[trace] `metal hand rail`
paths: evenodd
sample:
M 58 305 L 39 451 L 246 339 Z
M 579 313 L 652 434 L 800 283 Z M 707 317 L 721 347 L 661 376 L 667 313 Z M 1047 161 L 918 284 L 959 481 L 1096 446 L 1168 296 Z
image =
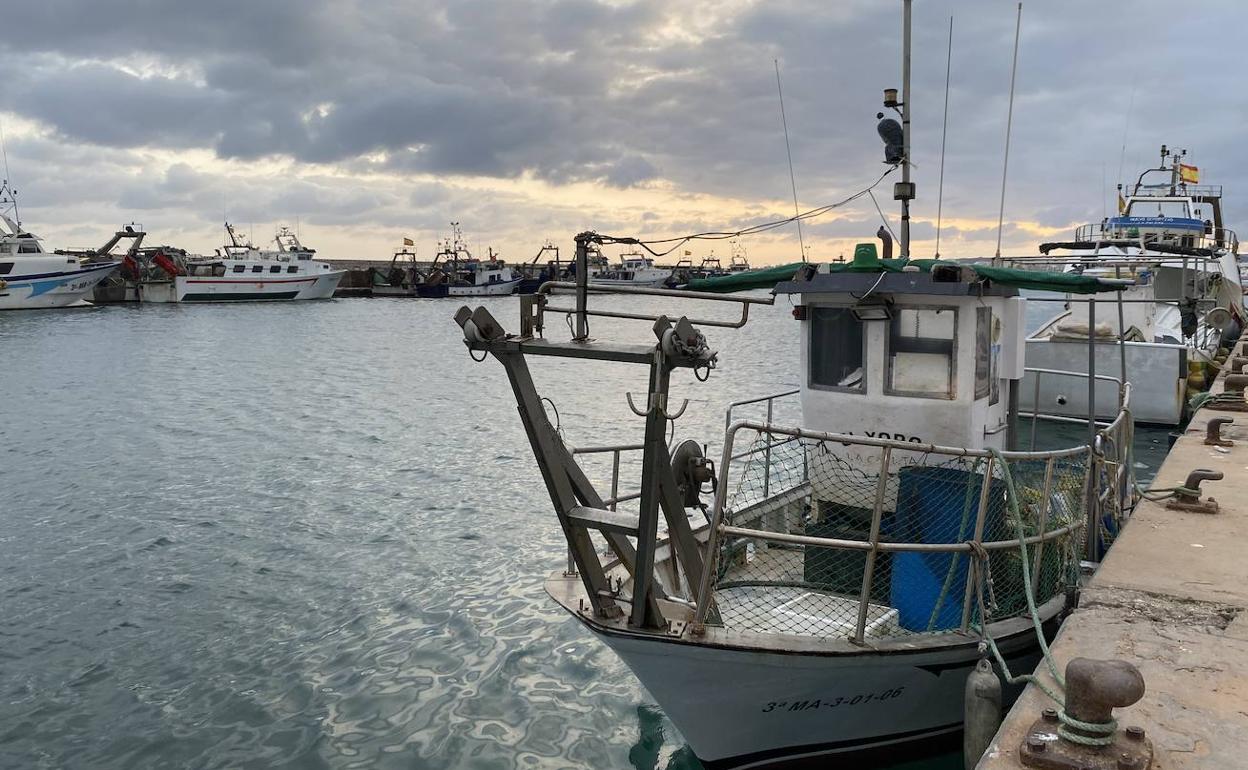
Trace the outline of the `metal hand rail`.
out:
M 670 297 L 736 303 L 741 305 L 741 317 L 735 321 L 726 321 L 711 319 L 689 319 L 691 324 L 727 328 L 741 328 L 748 322 L 749 306 L 754 305 L 774 305 L 774 297 L 732 297 L 708 292 L 599 284 L 589 281 L 585 285 L 588 294 L 628 294 Z M 578 286 L 576 282 L 548 281 L 540 286 L 537 293 L 542 296 L 542 301 L 538 303 L 539 313 L 550 312 L 568 314 L 582 313 L 591 316 L 638 320 L 657 321 L 660 316 L 614 311 L 595 310 L 550 306 L 546 304 L 546 297 L 552 294 L 565 293 L 576 293 Z
M 853 641 L 863 642 L 874 575 L 874 564 L 877 553 L 911 551 L 949 553 L 992 551 L 1019 546 L 1019 540 L 982 541 L 993 467 L 998 457 L 1006 461 L 1045 460 L 1044 486 L 1041 497 L 1040 532 L 1022 539 L 1028 545 L 1037 545 L 1031 570 L 1038 576 L 1044 544 L 1082 530 L 1092 517 L 1082 517 L 1056 530 L 1047 530 L 1055 461 L 1087 454 L 1089 458 L 1089 480 L 1103 462 L 1115 463 L 1115 512 L 1121 513 L 1123 484 L 1129 471 L 1125 466 L 1124 442 L 1130 439 L 1129 385 L 1113 377 L 1094 374 L 1095 378 L 1119 384 L 1120 406 L 1118 416 L 1095 435 L 1094 446 L 1083 445 L 1060 450 L 993 452 L 797 429 L 749 421 L 738 422 L 728 427 L 721 459 L 719 486 L 710 518 L 704 570 L 695 599 L 695 629 L 703 628 L 710 606 L 721 541 L 725 536 L 746 537 L 779 543 L 867 551 Z M 868 541 L 852 540 L 773 532 L 732 526 L 724 523 L 728 475 L 737 433 L 741 430 L 844 444 L 877 447 L 882 451 Z M 892 455 L 896 451 L 986 459 L 973 538 L 968 541 L 948 544 L 882 542 L 879 535 Z M 967 631 L 972 614 L 973 584 L 968 581 L 963 603 L 961 631 Z M 1106 458 L 1103 447 L 1112 434 L 1118 434 L 1112 458 Z M 1048 373 L 1088 377 L 1084 374 L 1051 370 L 1036 370 L 1037 376 Z M 1096 503 L 1102 507 L 1108 498 L 1098 495 Z
M 1035 446 L 1037 423 L 1042 419 L 1049 421 L 1087 424 L 1087 419 L 1044 413 L 1039 410 L 1040 401 L 1039 397 L 1041 380 L 1046 375 L 1088 378 L 1088 373 L 1035 367 L 1024 367 L 1024 373 L 1034 373 L 1034 384 L 1031 416 L 1030 449 L 1034 450 Z M 1093 376 L 1095 380 L 1111 382 L 1117 384 L 1119 417 L 1127 404 L 1129 382 L 1125 386 L 1121 378 L 1097 374 Z M 1096 422 L 1098 426 L 1109 427 L 1109 423 Z

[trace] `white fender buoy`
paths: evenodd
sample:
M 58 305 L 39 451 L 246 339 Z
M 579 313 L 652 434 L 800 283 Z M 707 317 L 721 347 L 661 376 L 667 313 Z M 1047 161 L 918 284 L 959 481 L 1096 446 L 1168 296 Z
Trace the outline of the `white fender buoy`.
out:
M 988 659 L 981 658 L 974 669 L 968 676 L 965 687 L 964 704 L 964 765 L 967 770 L 973 770 L 989 746 L 1000 725 L 1002 717 L 1002 691 L 1001 682 Z

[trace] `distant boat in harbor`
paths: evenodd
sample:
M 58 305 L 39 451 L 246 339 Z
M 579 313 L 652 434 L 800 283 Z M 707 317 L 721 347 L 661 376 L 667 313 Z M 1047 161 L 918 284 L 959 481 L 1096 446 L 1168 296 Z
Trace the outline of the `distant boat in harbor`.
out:
M 452 222 L 453 237 L 442 245 L 424 282 L 417 286 L 417 296 L 429 298 L 479 296 L 501 296 L 513 294 L 522 282 L 522 276 L 489 250 L 487 259 L 480 259 L 472 255 L 462 237 L 462 232 L 457 222 Z
M 17 215 L 16 194 L 5 180 L 0 186 L 0 309 L 30 309 L 64 307 L 83 301 L 96 285 L 113 272 L 119 263 L 115 261 L 83 264 L 77 257 L 46 252 L 38 238 L 23 228 Z
M 139 284 L 139 301 L 158 303 L 192 302 L 256 301 L 327 299 L 331 297 L 346 272 L 314 259 L 315 250 L 302 245 L 296 235 L 287 228 L 280 228 L 275 239 L 277 250 L 261 250 L 249 242 L 241 241 L 228 221 L 225 226 L 229 242 L 213 257 L 190 257 L 162 250 L 152 255 Z
M 659 287 L 665 285 L 672 277 L 672 269 L 656 267 L 652 259 L 637 252 L 621 253 L 621 260 L 618 264 L 591 272 L 589 279 L 591 283 L 601 286 Z

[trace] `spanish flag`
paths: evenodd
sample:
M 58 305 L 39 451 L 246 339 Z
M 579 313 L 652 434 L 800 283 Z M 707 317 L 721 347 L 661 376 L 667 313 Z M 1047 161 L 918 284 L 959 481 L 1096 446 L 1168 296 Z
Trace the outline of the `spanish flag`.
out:
M 411 238 L 403 237 L 403 246 L 414 246 L 414 242 Z
M 1126 209 L 1126 202 L 1120 192 L 1118 195 L 1118 211 L 1119 215 L 1125 214 Z
M 1184 164 L 1180 164 L 1180 179 L 1185 184 L 1197 184 L 1199 181 L 1199 172 L 1198 167 Z

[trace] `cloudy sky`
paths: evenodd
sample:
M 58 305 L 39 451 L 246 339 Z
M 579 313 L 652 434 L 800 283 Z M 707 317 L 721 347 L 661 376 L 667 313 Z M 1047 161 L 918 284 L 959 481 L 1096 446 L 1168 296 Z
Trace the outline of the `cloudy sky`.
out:
M 874 123 L 882 88 L 900 86 L 901 2 L 889 0 L 44 0 L 9 4 L 0 43 L 0 110 L 12 183 L 20 190 L 22 220 L 51 247 L 98 245 L 122 222 L 140 222 L 156 241 L 207 253 L 221 242 L 224 217 L 263 243 L 279 224 L 298 225 L 304 240 L 328 257 L 387 258 L 405 235 L 428 257 L 455 219 L 475 249 L 491 246 L 510 259 L 529 259 L 547 238 L 566 247 L 578 230 L 657 237 L 710 229 L 733 229 L 793 212 L 772 60 L 780 61 L 799 197 L 803 209 L 830 203 L 866 186 L 885 169 Z M 1005 252 L 1018 254 L 1103 214 L 1115 180 L 1156 162 L 1159 144 L 1187 147 L 1205 182 L 1226 185 L 1229 226 L 1236 227 L 1248 198 L 1247 149 L 1240 137 L 1248 108 L 1239 38 L 1248 13 L 1238 1 L 1033 0 L 1025 4 L 1006 211 Z M 993 253 L 1016 3 L 1002 0 L 915 0 L 914 83 L 915 255 L 933 252 L 948 19 L 955 26 L 941 252 L 952 257 Z M 880 218 L 868 198 L 804 228 L 813 259 L 832 258 L 876 231 Z M 789 229 L 744 242 L 755 264 L 798 258 L 797 236 Z M 723 243 L 693 245 L 694 256 L 728 256 Z M 889 180 L 879 188 L 880 204 L 897 225 Z

